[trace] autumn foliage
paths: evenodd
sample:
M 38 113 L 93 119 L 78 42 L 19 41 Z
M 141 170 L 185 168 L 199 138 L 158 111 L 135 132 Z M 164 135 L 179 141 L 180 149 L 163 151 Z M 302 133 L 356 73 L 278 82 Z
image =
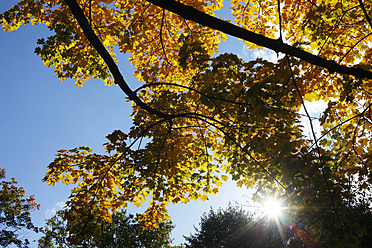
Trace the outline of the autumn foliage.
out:
M 65 216 L 73 225 L 82 221 L 88 223 L 93 215 L 97 223 L 110 220 L 111 214 L 129 203 L 139 206 L 148 201 L 149 207 L 139 220 L 151 227 L 156 227 L 164 220 L 169 220 L 167 205 L 195 200 L 206 200 L 230 177 L 240 186 L 255 188 L 259 197 L 274 193 L 286 199 L 292 210 L 293 220 L 305 221 L 308 233 L 331 247 L 341 247 L 345 244 L 356 245 L 365 232 L 348 216 L 348 208 L 362 197 L 366 202 L 370 196 L 372 177 L 371 117 L 372 73 L 372 43 L 371 0 L 307 0 L 283 1 L 231 0 L 230 9 L 234 19 L 226 21 L 214 17 L 216 11 L 230 3 L 221 1 L 125 0 L 22 0 L 0 16 L 0 24 L 5 31 L 13 31 L 23 24 L 44 24 L 53 32 L 52 36 L 40 38 L 35 51 L 47 67 L 52 67 L 61 80 L 72 78 L 81 87 L 88 78 L 99 78 L 109 85 L 118 85 L 132 103 L 133 125 L 128 134 L 117 130 L 107 136 L 106 154 L 97 154 L 87 147 L 58 151 L 43 180 L 52 186 L 57 182 L 77 184 L 67 204 L 69 210 Z M 226 39 L 226 33 L 243 39 L 249 48 L 261 48 L 265 46 L 278 52 L 278 61 L 274 63 L 261 59 L 246 61 L 233 54 L 218 54 L 218 44 Z M 115 52 L 130 53 L 130 63 L 136 68 L 134 75 L 139 79 L 139 88 L 131 90 L 116 66 Z M 320 117 L 308 115 L 311 101 L 324 101 L 328 105 Z M 314 132 L 315 119 L 320 122 L 321 134 Z M 305 129 L 302 121 L 309 123 L 310 129 Z

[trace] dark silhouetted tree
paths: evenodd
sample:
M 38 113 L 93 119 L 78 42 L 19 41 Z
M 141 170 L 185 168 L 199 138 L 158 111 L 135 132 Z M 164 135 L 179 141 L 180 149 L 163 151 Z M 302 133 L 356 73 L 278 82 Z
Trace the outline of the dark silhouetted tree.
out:
M 196 233 L 189 236 L 184 236 L 187 242 L 185 247 L 192 248 L 260 248 L 298 247 L 296 246 L 288 246 L 286 245 L 289 240 L 293 240 L 293 244 L 299 240 L 289 229 L 284 227 L 278 222 L 265 217 L 255 220 L 252 216 L 238 207 L 230 206 L 224 210 L 219 208 L 216 212 L 212 208 L 208 213 L 204 213 L 199 224 L 199 228 L 195 228 Z
M 31 220 L 31 211 L 38 210 L 40 206 L 36 204 L 34 196 L 30 196 L 29 198 L 25 198 L 25 190 L 21 187 L 16 186 L 18 182 L 12 177 L 10 182 L 4 181 L 2 180 L 0 184 L 0 247 L 7 247 L 13 245 L 22 248 L 26 247 L 30 244 L 28 239 L 23 237 L 27 236 L 27 231 L 38 232 L 39 228 L 34 226 Z M 4 179 L 6 175 L 5 169 L 0 169 L 0 179 Z
M 157 229 L 150 230 L 145 228 L 137 222 L 137 217 L 130 214 L 128 216 L 125 211 L 113 214 L 112 218 L 112 222 L 108 222 L 102 223 L 98 231 L 92 231 L 90 236 L 86 235 L 82 238 L 76 234 L 76 232 L 71 233 L 71 229 L 67 222 L 62 219 L 63 211 L 58 211 L 55 216 L 47 220 L 46 225 L 43 230 L 44 235 L 38 241 L 40 248 L 57 247 L 66 248 L 70 247 L 93 248 L 104 248 L 108 247 L 113 248 L 168 248 L 175 247 L 171 245 L 172 239 L 170 238 L 170 234 L 174 226 L 169 222 L 161 223 Z

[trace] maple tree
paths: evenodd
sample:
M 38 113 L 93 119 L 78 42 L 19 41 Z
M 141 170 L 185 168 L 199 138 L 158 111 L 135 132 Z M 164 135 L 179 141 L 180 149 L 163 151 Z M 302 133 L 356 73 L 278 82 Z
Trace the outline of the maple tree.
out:
M 1 188 L 0 189 L 0 245 L 3 247 L 7 247 L 14 245 L 17 247 L 28 247 L 29 243 L 28 239 L 24 238 L 25 231 L 28 230 L 38 233 L 39 228 L 34 226 L 31 220 L 31 211 L 39 209 L 40 205 L 36 203 L 33 195 L 28 198 L 25 198 L 25 190 L 21 187 L 17 187 L 18 182 L 13 177 L 10 181 L 1 181 L 0 184 Z M 0 179 L 4 179 L 6 175 L 5 169 L 0 168 Z
M 0 15 L 0 24 L 5 31 L 12 31 L 24 24 L 44 24 L 53 32 L 51 36 L 39 39 L 35 50 L 47 67 L 52 67 L 61 80 L 72 78 L 79 87 L 89 78 L 100 78 L 108 85 L 118 84 L 132 104 L 133 125 L 128 134 L 118 130 L 107 136 L 106 154 L 95 154 L 88 146 L 58 151 L 55 160 L 50 164 L 44 180 L 52 185 L 59 181 L 77 184 L 67 204 L 69 208 L 65 216 L 72 225 L 89 220 L 95 215 L 98 219 L 87 226 L 110 220 L 111 214 L 128 203 L 140 206 L 148 199 L 149 207 L 139 220 L 151 227 L 157 227 L 162 220 L 169 220 L 166 208 L 169 203 L 186 203 L 191 200 L 207 200 L 209 194 L 215 194 L 229 175 L 241 186 L 257 188 L 257 197 L 275 193 L 284 197 L 293 210 L 293 218 L 305 220 L 307 230 L 314 238 L 333 247 L 356 246 L 366 231 L 349 217 L 348 208 L 361 196 L 368 197 L 371 191 L 372 174 L 371 115 L 372 74 L 371 70 L 372 50 L 370 46 L 372 37 L 371 2 L 362 0 L 276 0 L 232 0 L 230 9 L 234 19 L 226 21 L 213 16 L 225 3 L 221 0 L 204 1 L 144 0 L 23 0 Z M 242 39 L 249 48 L 267 47 L 283 55 L 274 63 L 261 59 L 245 61 L 233 54 L 218 54 L 218 43 L 226 38 L 226 34 Z M 130 89 L 119 70 L 115 58 L 115 51 L 131 54 L 130 62 L 136 69 L 134 74 L 141 84 L 136 90 Z M 306 102 L 324 100 L 328 105 L 319 119 L 322 130 L 321 136 L 315 133 L 313 122 L 318 118 L 309 115 Z M 301 106 L 311 127 L 309 136 L 301 124 Z

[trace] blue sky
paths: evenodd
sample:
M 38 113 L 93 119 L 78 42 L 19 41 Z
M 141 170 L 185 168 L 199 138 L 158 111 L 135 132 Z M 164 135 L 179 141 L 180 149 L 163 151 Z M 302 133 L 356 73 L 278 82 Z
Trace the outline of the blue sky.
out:
M 32 214 L 33 222 L 38 226 L 43 226 L 45 218 L 49 217 L 53 210 L 59 209 L 63 202 L 67 200 L 71 187 L 59 184 L 53 187 L 41 182 L 48 164 L 53 161 L 57 149 L 68 149 L 83 145 L 92 147 L 96 152 L 103 152 L 102 145 L 105 141 L 105 136 L 116 129 L 127 131 L 131 124 L 130 111 L 130 104 L 126 102 L 124 93 L 117 87 L 109 87 L 99 80 L 90 80 L 80 89 L 70 79 L 61 83 L 55 75 L 52 68 L 45 67 L 39 57 L 34 52 L 37 38 L 46 37 L 49 32 L 46 27 L 26 25 L 11 33 L 0 31 L 0 112 L 1 116 L 0 129 L 0 168 L 5 168 L 7 172 L 7 179 L 15 177 L 20 186 L 24 187 L 27 195 L 35 194 L 37 203 L 41 204 L 41 210 Z M 227 206 L 229 202 L 236 201 L 241 204 L 246 204 L 251 196 L 250 190 L 236 188 L 232 182 L 228 182 L 218 195 L 211 197 L 209 201 L 169 206 L 169 213 L 176 227 L 172 235 L 176 244 L 184 241 L 181 235 L 188 235 L 194 231 L 193 225 L 197 226 L 203 212 L 208 211 L 212 205 L 214 209 Z M 230 51 L 247 58 L 256 54 L 245 49 L 243 43 L 230 38 L 221 47 L 221 52 Z M 124 76 L 133 88 L 138 84 L 136 79 L 132 77 L 133 70 L 127 60 L 127 56 L 119 56 L 119 67 Z M 0 13 L 9 8 L 15 1 L 3 0 L 0 3 Z M 129 207 L 130 212 L 143 211 L 143 208 Z M 38 247 L 35 243 L 31 247 Z

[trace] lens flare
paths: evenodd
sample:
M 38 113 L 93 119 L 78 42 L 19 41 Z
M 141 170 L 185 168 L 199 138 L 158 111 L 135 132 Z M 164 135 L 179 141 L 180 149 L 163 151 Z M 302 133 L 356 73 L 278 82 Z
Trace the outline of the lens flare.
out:
M 265 215 L 270 218 L 277 218 L 281 216 L 282 215 L 282 211 L 283 207 L 281 205 L 280 201 L 279 201 L 275 199 L 269 199 L 264 202 L 263 209 Z

